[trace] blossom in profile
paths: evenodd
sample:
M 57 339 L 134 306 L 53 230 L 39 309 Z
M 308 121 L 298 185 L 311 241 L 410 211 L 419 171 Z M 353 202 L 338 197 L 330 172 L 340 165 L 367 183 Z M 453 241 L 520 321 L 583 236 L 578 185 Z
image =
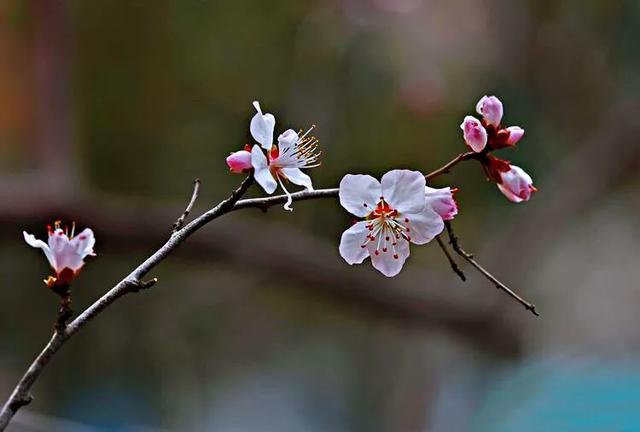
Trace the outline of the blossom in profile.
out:
M 388 277 L 398 275 L 410 253 L 410 243 L 419 244 L 426 244 L 443 230 L 444 224 L 442 219 L 425 200 L 425 178 L 421 172 L 406 170 L 394 170 L 385 174 L 380 181 L 368 175 L 346 175 L 340 183 L 339 192 L 340 203 L 349 212 L 362 220 L 355 223 L 342 234 L 339 251 L 344 260 L 351 265 L 361 263 L 370 256 L 373 267 Z
M 511 201 L 517 203 L 529 200 L 534 192 L 538 190 L 533 186 L 533 182 L 531 178 L 524 170 L 519 167 L 511 164 L 509 171 L 501 173 L 502 181 L 497 184 L 500 191 Z
M 275 125 L 275 118 L 270 114 L 263 114 L 258 102 L 254 102 L 257 112 L 251 120 L 250 131 L 253 137 L 261 146 L 254 145 L 251 150 L 251 165 L 254 170 L 254 177 L 256 181 L 268 194 L 272 194 L 279 184 L 287 197 L 287 201 L 283 207 L 287 210 L 293 210 L 290 206 L 292 202 L 291 195 L 284 183 L 290 182 L 296 185 L 302 186 L 309 191 L 313 190 L 312 179 L 300 170 L 320 166 L 320 152 L 318 148 L 318 140 L 310 134 L 313 126 L 304 133 L 288 129 L 277 137 L 278 145 L 273 145 L 273 133 Z M 267 150 L 265 155 L 263 148 Z
M 31 247 L 42 249 L 50 265 L 54 272 L 54 275 L 48 277 L 44 282 L 49 288 L 56 289 L 66 289 L 72 281 L 78 274 L 84 265 L 84 259 L 88 256 L 96 256 L 93 248 L 95 244 L 95 238 L 93 232 L 90 228 L 86 228 L 76 236 L 75 234 L 75 224 L 73 224 L 70 232 L 68 228 L 62 229 L 60 221 L 56 221 L 53 227 L 48 226 L 48 239 L 47 243 L 24 231 L 23 234 L 25 240 Z
M 458 206 L 454 196 L 458 189 L 449 187 L 441 188 L 432 188 L 426 185 L 425 190 L 425 194 L 428 207 L 429 206 L 445 221 L 449 221 L 454 219 L 458 212 Z

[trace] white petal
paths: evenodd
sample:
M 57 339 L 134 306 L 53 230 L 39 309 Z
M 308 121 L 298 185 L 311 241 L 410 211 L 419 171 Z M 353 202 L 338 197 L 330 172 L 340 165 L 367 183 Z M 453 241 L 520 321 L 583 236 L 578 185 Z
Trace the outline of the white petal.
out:
M 411 214 L 402 215 L 400 216 L 405 217 L 410 221 L 407 223 L 402 220 L 404 226 L 408 226 L 410 230 L 407 234 L 410 236 L 411 242 L 419 245 L 428 243 L 436 236 L 442 232 L 444 228 L 444 223 L 442 217 L 431 208 L 427 206 L 422 212 Z
M 280 172 L 281 171 L 285 176 L 288 180 L 297 185 L 305 187 L 307 190 L 312 191 L 313 187 L 311 178 L 306 174 L 302 172 L 299 168 L 281 168 Z
M 357 175 L 347 174 L 342 179 L 339 186 L 339 197 L 341 205 L 348 211 L 356 216 L 363 217 L 373 211 L 379 201 L 382 191 L 380 183 L 374 178 L 368 175 Z
M 355 224 L 344 232 L 341 237 L 339 248 L 340 254 L 347 263 L 351 265 L 362 263 L 367 256 L 369 256 L 369 252 L 366 247 L 362 247 L 366 242 L 369 231 L 367 227 L 367 222 L 362 221 Z
M 63 250 L 56 254 L 56 258 L 57 266 L 56 271 L 61 272 L 64 268 L 68 268 L 74 271 L 74 272 L 80 269 L 84 264 L 83 260 L 83 256 L 79 254 L 75 247 L 69 242 L 67 242 Z
M 258 184 L 264 189 L 266 193 L 271 194 L 275 191 L 277 184 L 269 169 L 266 157 L 259 146 L 253 146 L 251 152 L 252 156 L 251 161 L 254 171 L 253 175 Z
M 271 113 L 263 114 L 257 101 L 254 101 L 253 104 L 257 111 L 251 120 L 250 125 L 250 130 L 251 134 L 256 141 L 261 144 L 264 149 L 269 150 L 273 143 L 273 136 L 275 125 L 275 118 Z
M 55 269 L 56 265 L 55 259 L 49 247 L 44 241 L 36 239 L 33 235 L 29 234 L 25 231 L 23 231 L 23 235 L 24 239 L 30 247 L 38 248 L 42 249 L 51 267 Z
M 397 243 L 393 249 L 389 248 L 386 252 L 379 250 L 377 255 L 375 252 L 377 241 L 370 242 L 367 248 L 369 252 L 373 266 L 384 275 L 388 277 L 392 277 L 398 274 L 401 270 L 410 253 L 409 246 L 409 242 L 402 238 L 397 241 Z M 397 255 L 396 259 L 394 255 L 394 249 Z
M 426 182 L 423 174 L 417 171 L 405 170 L 394 170 L 387 172 L 381 179 L 382 195 L 387 203 L 393 208 L 402 213 L 416 213 L 425 208 L 426 204 L 424 197 Z
M 289 129 L 284 132 L 278 136 L 278 145 L 280 154 L 284 153 L 288 149 L 294 146 L 298 142 L 299 138 L 298 134 L 292 129 Z
M 95 239 L 93 231 L 89 228 L 85 228 L 81 233 L 76 236 L 70 241 L 72 246 L 74 247 L 77 253 L 81 258 L 85 258 L 86 256 L 94 254 L 93 248 L 95 244 Z

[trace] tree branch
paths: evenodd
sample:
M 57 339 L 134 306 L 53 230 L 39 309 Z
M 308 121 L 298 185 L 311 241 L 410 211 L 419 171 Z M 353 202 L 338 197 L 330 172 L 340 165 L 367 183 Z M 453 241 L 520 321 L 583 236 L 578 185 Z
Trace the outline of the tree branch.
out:
M 84 311 L 66 326 L 66 316 L 63 324 L 57 326 L 50 340 L 33 362 L 18 383 L 0 412 L 0 431 L 4 431 L 14 415 L 21 407 L 30 403 L 33 398 L 30 394 L 31 388 L 41 373 L 65 342 L 104 310 L 125 294 L 149 288 L 157 282 L 155 278 L 145 283 L 141 279 L 163 260 L 192 234 L 212 220 L 232 211 L 252 207 L 266 211 L 270 206 L 286 202 L 287 195 L 239 200 L 254 182 L 253 175 L 249 175 L 230 196 L 186 225 L 182 227 L 197 198 L 199 189 L 199 181 L 194 182 L 194 190 L 190 201 L 185 210 L 175 223 L 173 232 L 168 241 L 128 275 Z M 319 198 L 334 197 L 338 196 L 338 188 L 298 192 L 290 195 L 294 201 L 300 201 Z M 428 181 L 448 172 L 461 161 L 478 158 L 475 153 L 469 152 L 461 154 L 442 167 L 424 176 Z M 507 291 L 513 293 L 505 287 Z
M 447 221 L 445 224 L 449 237 L 450 244 L 454 250 L 489 280 L 499 289 L 505 292 L 517 301 L 533 314 L 538 317 L 539 315 L 534 304 L 530 303 L 521 297 L 481 266 L 474 258 L 472 254 L 468 253 L 460 246 L 459 241 L 454 232 L 451 223 Z
M 206 212 L 181 229 L 173 233 L 166 243 L 133 271 L 65 327 L 59 328 L 55 330 L 49 342 L 32 363 L 27 371 L 20 380 L 0 412 L 0 431 L 4 431 L 11 419 L 20 408 L 30 403 L 33 398 L 30 394 L 30 390 L 42 371 L 49 363 L 60 347 L 71 337 L 106 308 L 125 294 L 147 288 L 155 284 L 155 279 L 148 282 L 141 282 L 142 278 L 164 259 L 193 233 L 210 221 L 230 211 L 235 204 L 253 183 L 253 178 L 250 174 L 229 197 L 210 210 Z

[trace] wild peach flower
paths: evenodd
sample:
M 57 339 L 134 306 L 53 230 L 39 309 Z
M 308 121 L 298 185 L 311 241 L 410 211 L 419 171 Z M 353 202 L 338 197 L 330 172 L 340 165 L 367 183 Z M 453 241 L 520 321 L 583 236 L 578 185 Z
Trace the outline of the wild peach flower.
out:
M 407 170 L 393 170 L 383 176 L 381 182 L 368 175 L 346 175 L 340 183 L 339 192 L 340 203 L 347 211 L 365 220 L 357 222 L 342 234 L 339 249 L 341 255 L 349 265 L 362 263 L 367 257 L 371 258 L 373 267 L 388 277 L 398 275 L 410 253 L 409 243 L 424 244 L 430 241 L 443 230 L 444 224 L 441 217 L 428 205 L 424 197 L 426 184 L 424 176 L 420 172 Z
M 50 265 L 55 272 L 55 276 L 50 276 L 45 280 L 45 284 L 50 288 L 64 286 L 68 286 L 84 265 L 84 259 L 88 256 L 95 256 L 93 249 L 95 243 L 95 239 L 92 229 L 86 228 L 78 235 L 74 237 L 75 223 L 73 224 L 70 234 L 68 228 L 62 229 L 60 221 L 56 221 L 53 228 L 48 225 L 48 243 L 37 239 L 23 230 L 23 235 L 26 242 L 32 247 L 42 249 Z
M 248 145 L 249 149 L 242 150 L 231 153 L 226 159 L 226 162 L 231 172 L 236 173 L 240 173 L 245 172 L 252 169 L 251 160 L 251 155 L 250 148 Z
M 484 120 L 487 125 L 491 125 L 497 128 L 500 126 L 503 114 L 503 106 L 501 101 L 497 97 L 493 96 L 488 96 L 484 95 L 476 105 L 476 110 L 478 114 L 482 115 Z
M 253 137 L 265 148 L 269 145 L 266 157 L 260 146 L 254 146 L 251 150 L 251 164 L 254 170 L 254 178 L 258 183 L 268 194 L 272 194 L 279 184 L 288 198 L 283 208 L 292 211 L 290 205 L 292 201 L 291 195 L 284 185 L 283 180 L 302 186 L 309 190 L 313 190 L 311 178 L 300 170 L 319 166 L 320 151 L 318 151 L 318 140 L 309 134 L 313 128 L 312 126 L 305 134 L 300 135 L 290 128 L 278 136 L 278 145 L 272 145 L 272 136 L 275 123 L 274 117 L 270 114 L 262 114 L 258 102 L 253 102 L 258 112 L 252 119 L 250 129 Z
M 483 126 L 480 121 L 472 116 L 466 116 L 460 126 L 463 131 L 463 134 L 465 142 L 474 152 L 481 152 L 486 146 L 488 137 L 486 129 Z
M 524 201 L 528 201 L 533 193 L 537 191 L 530 176 L 523 170 L 519 167 L 514 165 L 510 165 L 510 170 L 502 173 L 502 182 L 497 184 L 500 191 L 511 201 L 517 203 Z
M 429 206 L 445 221 L 449 221 L 454 219 L 458 212 L 457 202 L 456 201 L 454 195 L 457 190 L 449 187 L 441 188 L 433 188 L 426 186 L 425 189 L 425 194 L 428 207 Z

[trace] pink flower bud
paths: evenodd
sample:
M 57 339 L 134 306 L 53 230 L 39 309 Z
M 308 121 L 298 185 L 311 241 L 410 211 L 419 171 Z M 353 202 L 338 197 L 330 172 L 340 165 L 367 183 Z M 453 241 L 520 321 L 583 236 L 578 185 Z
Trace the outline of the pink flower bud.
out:
M 524 133 L 524 129 L 521 128 L 517 126 L 512 126 L 505 129 L 509 132 L 509 134 L 506 143 L 509 147 L 514 145 L 523 137 Z
M 509 171 L 502 173 L 502 182 L 497 185 L 501 192 L 511 201 L 517 203 L 529 200 L 533 192 L 538 191 L 533 185 L 531 177 L 523 170 L 515 165 L 511 165 Z
M 491 125 L 497 128 L 500 124 L 503 114 L 503 106 L 501 102 L 497 97 L 493 96 L 485 96 L 481 98 L 476 107 L 476 111 L 483 116 L 486 124 Z
M 466 116 L 463 122 L 460 126 L 463 131 L 464 140 L 469 147 L 475 152 L 481 152 L 485 147 L 487 143 L 487 131 L 477 119 L 471 116 Z
M 441 188 L 431 188 L 426 186 L 425 191 L 427 203 L 443 220 L 448 221 L 454 219 L 458 212 L 457 202 L 454 197 L 454 193 L 458 190 L 449 187 Z
M 246 150 L 242 150 L 231 153 L 226 159 L 226 162 L 230 169 L 234 173 L 241 173 L 248 170 L 252 169 L 251 160 L 251 153 Z

